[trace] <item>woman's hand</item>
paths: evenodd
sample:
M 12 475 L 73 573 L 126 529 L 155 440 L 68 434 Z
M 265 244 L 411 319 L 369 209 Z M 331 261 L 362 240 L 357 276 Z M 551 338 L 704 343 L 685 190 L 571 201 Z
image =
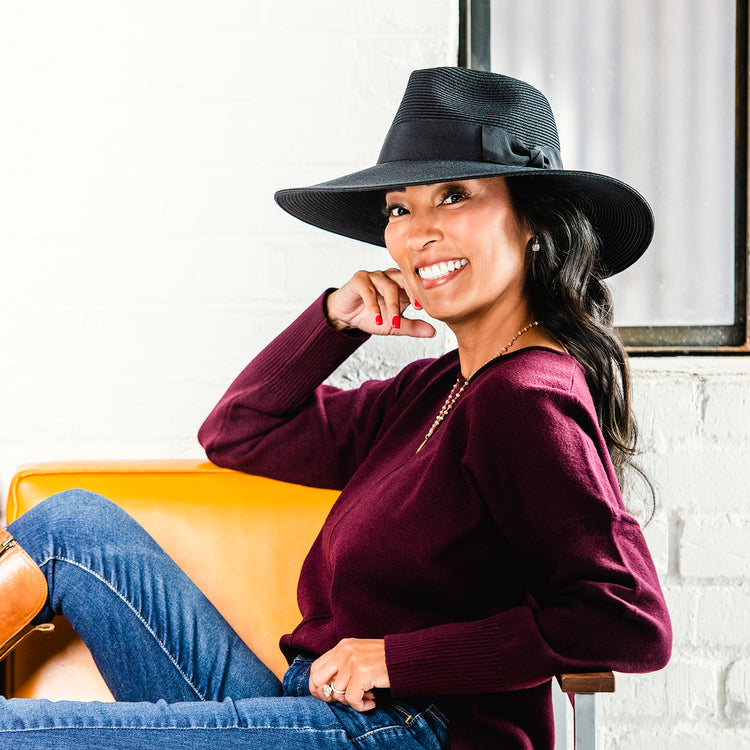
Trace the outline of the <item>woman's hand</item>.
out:
M 366 711 L 376 707 L 372 688 L 389 688 L 390 684 L 385 659 L 385 648 L 383 639 L 345 639 L 312 663 L 309 681 L 309 688 L 313 697 L 328 702 L 336 701 L 349 706 L 360 712 Z M 325 685 L 331 688 L 329 696 L 326 694 Z
M 329 320 L 333 326 L 340 330 L 354 327 L 370 334 L 389 335 L 405 335 L 417 337 L 433 337 L 436 332 L 433 326 L 425 321 L 402 317 L 403 311 L 412 303 L 406 290 L 401 271 L 395 268 L 384 271 L 359 271 L 342 287 L 329 295 L 327 299 L 327 311 Z

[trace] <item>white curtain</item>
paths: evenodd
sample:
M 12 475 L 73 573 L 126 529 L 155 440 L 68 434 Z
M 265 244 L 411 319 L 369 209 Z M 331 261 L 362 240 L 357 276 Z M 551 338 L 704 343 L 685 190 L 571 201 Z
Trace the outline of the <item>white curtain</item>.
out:
M 606 173 L 630 183 L 650 201 L 656 217 L 655 241 L 640 263 L 611 281 L 616 297 L 616 317 L 618 325 L 691 325 L 732 324 L 734 306 L 735 8 L 735 0 L 492 0 L 492 69 L 528 81 L 547 95 L 556 116 L 565 166 Z

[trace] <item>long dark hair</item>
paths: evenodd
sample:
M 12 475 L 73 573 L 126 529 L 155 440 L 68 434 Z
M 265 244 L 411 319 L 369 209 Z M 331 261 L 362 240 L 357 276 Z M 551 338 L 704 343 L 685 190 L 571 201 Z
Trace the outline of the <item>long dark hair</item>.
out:
M 638 430 L 631 406 L 631 382 L 627 354 L 613 326 L 613 304 L 610 290 L 603 281 L 598 263 L 599 238 L 591 222 L 573 195 L 541 179 L 510 177 L 506 179 L 516 214 L 531 227 L 540 249 L 532 254 L 527 280 L 527 289 L 533 314 L 545 327 L 583 366 L 609 453 L 624 495 L 631 487 L 634 474 L 642 479 L 647 491 L 644 509 L 635 509 L 629 499 L 628 507 L 649 521 L 654 511 L 654 490 L 649 480 L 633 459 L 637 452 Z

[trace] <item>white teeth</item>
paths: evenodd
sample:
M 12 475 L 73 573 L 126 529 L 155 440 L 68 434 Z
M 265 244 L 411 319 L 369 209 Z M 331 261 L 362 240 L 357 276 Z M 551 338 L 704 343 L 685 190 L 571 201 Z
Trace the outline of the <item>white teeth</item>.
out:
M 468 263 L 467 259 L 459 259 L 437 263 L 431 266 L 418 268 L 418 272 L 421 278 L 426 279 L 432 279 L 439 278 L 463 267 Z

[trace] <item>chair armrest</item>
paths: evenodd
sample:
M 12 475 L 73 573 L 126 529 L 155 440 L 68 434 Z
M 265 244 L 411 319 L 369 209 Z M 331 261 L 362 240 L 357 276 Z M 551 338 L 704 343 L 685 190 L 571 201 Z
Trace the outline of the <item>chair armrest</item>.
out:
M 573 709 L 574 731 L 573 746 L 575 750 L 595 750 L 596 740 L 595 706 L 596 694 L 606 692 L 611 693 L 615 691 L 615 683 L 614 674 L 610 671 L 589 673 L 563 673 L 556 676 L 562 692 L 566 693 Z M 562 737 L 563 745 L 565 747 L 565 737 Z
M 562 692 L 569 694 L 590 693 L 595 693 L 604 692 L 611 693 L 615 692 L 615 681 L 614 674 L 610 671 L 605 672 L 581 673 L 565 673 L 556 675 Z

